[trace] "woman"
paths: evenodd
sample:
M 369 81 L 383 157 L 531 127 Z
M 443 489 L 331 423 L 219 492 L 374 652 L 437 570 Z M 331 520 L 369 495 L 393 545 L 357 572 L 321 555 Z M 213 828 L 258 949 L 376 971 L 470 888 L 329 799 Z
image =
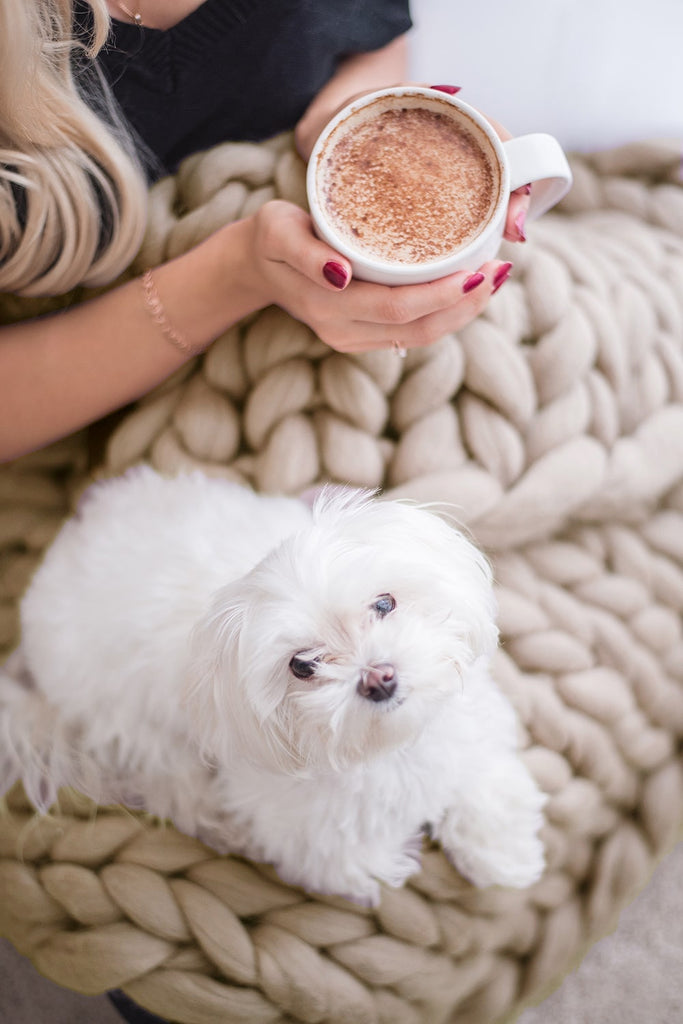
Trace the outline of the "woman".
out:
M 304 160 L 327 119 L 352 95 L 405 79 L 408 14 L 406 2 L 312 4 L 203 0 L 0 0 L 0 291 L 29 295 L 61 295 L 78 284 L 97 286 L 112 282 L 133 259 L 144 231 L 147 179 L 172 170 L 184 155 L 220 140 L 263 137 L 291 127 Z M 0 460 L 9 460 L 61 437 L 144 395 L 245 315 L 275 303 L 309 326 L 324 342 L 343 352 L 360 352 L 383 347 L 425 345 L 472 320 L 507 276 L 511 265 L 494 259 L 474 274 L 460 272 L 433 284 L 390 288 L 352 280 L 348 261 L 314 236 L 308 214 L 290 203 L 272 200 L 252 216 L 224 226 L 190 252 L 70 310 L 0 328 Z M 507 238 L 521 241 L 527 198 L 516 194 L 509 205 Z M 173 83 L 182 70 L 186 82 L 180 90 Z M 196 96 L 181 106 L 194 81 Z

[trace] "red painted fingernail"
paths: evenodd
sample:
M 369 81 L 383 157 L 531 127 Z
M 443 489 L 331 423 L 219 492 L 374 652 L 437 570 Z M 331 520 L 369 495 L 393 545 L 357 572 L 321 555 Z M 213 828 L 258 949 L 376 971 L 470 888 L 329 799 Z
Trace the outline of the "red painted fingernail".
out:
M 514 220 L 514 225 L 518 235 L 519 241 L 524 242 L 526 239 L 524 228 L 526 216 L 526 210 L 522 210 Z
M 527 184 L 520 186 L 514 190 L 515 194 L 531 195 L 531 184 L 527 183 Z
M 478 287 L 485 279 L 485 274 L 478 272 L 473 274 L 466 279 L 463 285 L 462 289 L 464 293 L 468 293 Z
M 496 292 L 509 277 L 513 265 L 510 261 L 500 266 L 494 275 L 493 280 L 493 285 L 492 294 Z
M 328 261 L 323 268 L 323 274 L 326 280 L 335 287 L 339 289 L 343 289 L 348 281 L 348 274 L 344 266 L 333 261 Z
M 462 89 L 458 86 L 449 85 L 445 84 L 438 84 L 430 86 L 432 89 L 444 92 L 448 94 L 453 95 L 457 93 Z

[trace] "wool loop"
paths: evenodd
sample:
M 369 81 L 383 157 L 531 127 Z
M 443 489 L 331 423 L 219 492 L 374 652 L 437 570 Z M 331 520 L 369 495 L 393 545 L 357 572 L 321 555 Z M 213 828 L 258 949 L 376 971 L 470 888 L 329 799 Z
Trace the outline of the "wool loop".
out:
M 0 929 L 49 979 L 84 993 L 119 987 L 151 1012 L 185 1024 L 277 1024 L 294 1021 L 334 1024 L 420 1024 L 437 1019 L 482 1024 L 513 1018 L 525 1000 L 541 996 L 607 930 L 681 833 L 683 814 L 683 195 L 678 145 L 661 143 L 572 158 L 575 186 L 557 210 L 530 226 L 527 245 L 514 248 L 515 275 L 475 322 L 429 347 L 352 356 L 334 352 L 281 310 L 269 308 L 228 330 L 206 352 L 128 412 L 110 435 L 95 474 L 90 470 L 84 433 L 0 469 L 0 645 L 7 654 L 17 640 L 17 603 L 46 546 L 92 476 L 116 474 L 143 460 L 168 473 L 196 468 L 267 491 L 297 494 L 328 480 L 383 489 L 387 495 L 454 505 L 459 520 L 493 560 L 503 641 L 492 669 L 518 711 L 524 759 L 549 797 L 544 833 L 549 869 L 528 891 L 475 890 L 460 877 L 435 844 L 425 840 L 422 869 L 403 890 L 386 890 L 377 911 L 287 888 L 270 868 L 218 855 L 197 841 L 119 807 L 97 807 L 77 793 L 62 791 L 50 815 L 38 819 L 17 786 L 0 812 Z M 132 275 L 188 249 L 225 221 L 248 215 L 274 196 L 304 205 L 304 169 L 288 135 L 263 144 L 227 144 L 192 158 L 151 190 L 149 227 Z M 0 318 L 8 321 L 43 310 L 0 296 Z

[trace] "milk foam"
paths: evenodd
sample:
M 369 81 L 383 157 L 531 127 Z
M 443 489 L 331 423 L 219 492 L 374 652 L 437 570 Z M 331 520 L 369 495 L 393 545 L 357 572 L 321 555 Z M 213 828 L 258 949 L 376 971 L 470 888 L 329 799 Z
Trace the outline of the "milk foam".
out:
M 491 219 L 500 195 L 500 175 L 493 147 L 479 127 L 465 114 L 446 102 L 419 96 L 382 97 L 346 118 L 334 128 L 317 163 L 317 184 L 320 204 L 331 225 L 351 247 L 374 258 L 394 264 L 414 264 L 438 260 L 462 248 L 479 235 Z

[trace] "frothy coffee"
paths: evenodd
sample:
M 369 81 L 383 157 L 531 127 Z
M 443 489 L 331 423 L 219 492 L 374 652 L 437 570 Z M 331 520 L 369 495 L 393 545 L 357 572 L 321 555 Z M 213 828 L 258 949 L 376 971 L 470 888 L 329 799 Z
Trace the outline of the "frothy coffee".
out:
M 402 96 L 394 100 L 381 98 L 339 124 L 330 135 L 318 164 L 318 193 L 324 212 L 334 229 L 355 249 L 377 259 L 396 264 L 424 263 L 437 260 L 468 244 L 486 227 L 495 209 L 500 189 L 500 179 L 492 147 L 482 131 L 465 116 L 439 100 L 426 104 L 423 98 Z

